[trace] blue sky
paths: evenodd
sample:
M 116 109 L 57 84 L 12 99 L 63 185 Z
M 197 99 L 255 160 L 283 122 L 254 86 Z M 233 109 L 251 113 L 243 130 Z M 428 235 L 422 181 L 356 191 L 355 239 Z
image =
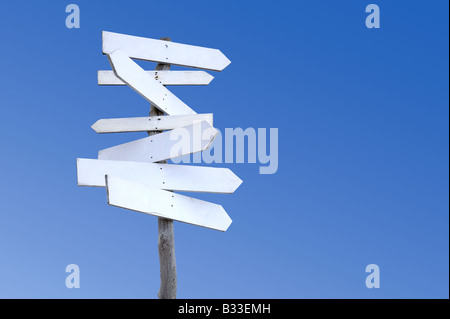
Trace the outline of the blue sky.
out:
M 175 232 L 179 298 L 449 298 L 449 187 L 448 2 L 398 1 L 131 1 L 74 1 L 81 9 L 81 29 L 67 29 L 65 7 L 72 1 L 4 2 L 0 22 L 1 55 L 0 102 L 3 122 L 0 129 L 3 140 L 0 161 L 2 173 L 0 223 L 0 298 L 155 298 L 159 287 L 159 270 L 156 217 L 107 206 L 105 189 L 76 186 L 76 157 L 96 158 L 98 150 L 146 136 L 142 133 L 98 135 L 89 127 L 100 118 L 147 116 L 150 104 L 128 87 L 97 87 L 96 70 L 111 69 L 106 56 L 101 55 L 101 30 L 155 38 L 169 36 L 176 42 L 220 49 L 233 62 L 222 72 L 210 72 L 216 77 L 208 87 L 171 87 L 172 91 L 198 113 L 214 113 L 214 125 L 222 131 L 226 128 L 279 128 L 279 170 L 273 175 L 258 175 L 259 164 L 216 164 L 233 170 L 244 182 L 233 195 L 203 194 L 191 196 L 222 204 L 234 222 L 225 233 L 176 222 Z M 381 289 L 365 288 L 365 266 L 374 263 L 381 267 Z M 365 8 L 370 2 L 380 5 L 381 29 L 367 29 Z M 81 289 L 66 289 L 66 264 L 78 264 L 81 271 Z M 140 63 L 147 68 L 155 68 L 153 63 Z

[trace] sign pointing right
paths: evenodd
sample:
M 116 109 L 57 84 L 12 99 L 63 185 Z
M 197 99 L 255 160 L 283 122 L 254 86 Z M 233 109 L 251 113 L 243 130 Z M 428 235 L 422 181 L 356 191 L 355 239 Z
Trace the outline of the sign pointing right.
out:
M 177 65 L 195 68 L 217 71 L 221 71 L 228 66 L 231 62 L 220 50 L 159 40 L 103 31 L 102 36 L 103 53 L 108 55 L 116 50 L 120 50 L 131 58 Z
M 232 221 L 221 205 L 215 204 L 167 191 L 147 186 L 116 177 L 117 176 L 106 175 L 105 180 L 107 190 L 108 204 L 119 207 L 144 213 L 156 216 L 222 231 L 226 231 Z
M 105 175 L 111 175 L 126 179 L 134 182 L 162 189 L 168 190 L 192 192 L 233 193 L 243 181 L 233 173 L 230 169 L 226 168 L 165 164 L 122 161 L 114 161 L 77 158 L 77 170 L 78 186 L 84 186 L 105 187 Z

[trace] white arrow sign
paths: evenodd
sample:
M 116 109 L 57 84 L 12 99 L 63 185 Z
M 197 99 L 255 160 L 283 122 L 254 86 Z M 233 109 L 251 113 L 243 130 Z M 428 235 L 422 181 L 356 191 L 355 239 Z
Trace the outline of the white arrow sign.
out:
M 77 168 L 78 186 L 84 186 L 105 187 L 105 175 L 115 176 L 144 185 L 161 189 L 179 191 L 183 191 L 219 193 L 233 193 L 239 186 L 243 182 L 232 171 L 226 168 L 205 167 L 181 165 L 163 164 L 135 162 L 88 159 L 83 159 L 79 158 L 77 161 Z
M 222 231 L 226 231 L 232 221 L 222 206 L 171 192 L 144 185 L 110 175 L 105 176 L 107 192 L 108 204 L 119 207 L 169 219 Z
M 166 85 L 174 86 L 183 85 L 207 85 L 215 78 L 208 73 L 204 71 L 144 71 L 156 80 L 161 81 L 161 84 Z M 117 77 L 111 69 L 111 71 L 103 70 L 99 70 L 98 73 L 98 85 L 127 85 Z
M 168 130 L 189 125 L 201 121 L 206 121 L 211 127 L 213 124 L 213 113 L 208 114 L 184 115 L 143 117 L 129 118 L 105 119 L 101 119 L 94 123 L 91 127 L 98 133 L 134 132 L 145 131 L 157 131 Z
M 125 54 L 119 50 L 117 50 L 108 55 L 114 74 L 138 93 L 162 111 L 170 115 L 174 115 L 197 114 L 194 111 L 166 88 L 162 85 L 162 81 L 157 80 L 145 71 Z
M 103 31 L 102 35 L 103 53 L 108 55 L 118 49 L 125 53 L 129 57 L 137 59 L 190 67 L 217 71 L 221 71 L 230 64 L 230 60 L 219 50 L 159 40 Z
M 116 146 L 99 151 L 98 159 L 103 160 L 133 161 L 144 162 L 156 162 L 178 157 L 205 150 L 210 146 L 218 132 L 205 121 L 202 121 L 191 125 L 158 134 Z

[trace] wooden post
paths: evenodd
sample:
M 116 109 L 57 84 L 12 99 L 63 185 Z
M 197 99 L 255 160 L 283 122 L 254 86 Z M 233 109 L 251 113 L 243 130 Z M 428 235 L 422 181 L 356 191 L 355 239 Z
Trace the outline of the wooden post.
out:
M 176 265 L 175 250 L 174 235 L 173 220 L 158 217 L 158 246 L 160 266 L 160 272 L 161 282 L 159 291 L 157 295 L 159 299 L 176 299 L 177 287 L 177 276 Z M 149 114 L 151 116 L 160 116 L 165 114 L 159 110 L 152 104 Z M 156 67 L 155 70 L 165 71 L 170 69 L 170 64 L 159 63 Z M 149 135 L 159 134 L 162 131 L 155 131 L 153 132 L 148 132 Z M 171 38 L 165 37 L 160 40 L 171 41 Z M 162 161 L 159 163 L 165 163 L 168 161 Z

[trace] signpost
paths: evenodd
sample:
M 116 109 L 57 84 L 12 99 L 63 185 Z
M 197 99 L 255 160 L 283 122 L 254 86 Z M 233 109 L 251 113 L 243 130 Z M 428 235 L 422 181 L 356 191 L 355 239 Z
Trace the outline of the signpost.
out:
M 159 299 L 175 299 L 177 292 L 177 272 L 175 252 L 175 241 L 173 220 L 168 218 L 158 217 L 158 248 L 160 268 L 160 288 L 157 295 Z M 156 106 L 151 104 L 149 115 L 151 117 L 161 116 L 165 115 L 164 112 L 160 111 Z M 158 63 L 155 68 L 156 71 L 170 71 L 170 64 Z M 163 132 L 161 131 L 147 131 L 148 135 L 151 136 Z M 167 37 L 160 39 L 166 41 L 171 41 L 171 39 Z M 168 161 L 161 161 L 160 164 L 166 164 Z
M 108 204 L 156 216 L 158 217 L 158 243 L 161 272 L 161 286 L 157 296 L 162 299 L 169 298 L 176 298 L 176 269 L 173 224 L 173 220 L 222 231 L 226 231 L 232 222 L 222 206 L 175 193 L 174 191 L 222 193 L 233 193 L 243 181 L 228 169 L 221 168 L 167 164 L 166 160 L 208 149 L 218 132 L 213 126 L 213 114 L 198 114 L 167 89 L 165 85 L 208 85 L 213 77 L 204 71 L 170 71 L 170 64 L 217 71 L 223 70 L 230 62 L 219 50 L 170 42 L 169 39 L 156 40 L 103 31 L 102 35 L 103 53 L 107 55 L 113 70 L 98 71 L 98 85 L 127 85 L 151 103 L 150 117 L 144 117 L 109 119 L 100 119 L 91 126 L 97 133 L 148 132 L 148 137 L 143 138 L 99 151 L 98 159 L 77 159 L 77 171 L 78 185 L 85 186 L 106 187 Z M 153 71 L 145 71 L 131 59 L 137 59 L 158 62 L 157 68 Z

